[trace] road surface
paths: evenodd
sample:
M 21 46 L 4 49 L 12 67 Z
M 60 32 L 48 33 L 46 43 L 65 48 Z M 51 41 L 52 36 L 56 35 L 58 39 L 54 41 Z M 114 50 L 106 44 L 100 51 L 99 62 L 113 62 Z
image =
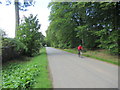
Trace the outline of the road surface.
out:
M 93 59 L 85 57 L 81 58 L 79 58 L 77 54 L 74 54 L 70 53 L 57 49 L 49 47 L 46 47 L 48 59 L 50 72 L 53 80 L 53 88 L 118 88 L 118 66 L 114 65 L 101 61 L 100 61 Z

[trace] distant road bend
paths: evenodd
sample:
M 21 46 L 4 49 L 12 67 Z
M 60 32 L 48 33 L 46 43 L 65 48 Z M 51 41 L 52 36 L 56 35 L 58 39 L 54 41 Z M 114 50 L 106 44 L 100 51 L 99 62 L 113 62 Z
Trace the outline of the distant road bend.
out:
M 70 53 L 57 49 L 49 47 L 46 47 L 47 53 L 49 64 L 50 71 L 53 79 L 53 87 L 56 88 L 118 88 L 118 66 L 114 65 L 104 62 L 97 60 L 96 60 L 89 58 L 86 57 L 80 58 L 75 54 Z

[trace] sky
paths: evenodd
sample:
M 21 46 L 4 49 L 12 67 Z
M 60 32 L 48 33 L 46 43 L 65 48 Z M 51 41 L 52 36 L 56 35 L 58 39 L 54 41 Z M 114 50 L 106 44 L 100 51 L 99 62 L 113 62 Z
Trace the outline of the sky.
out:
M 35 15 L 33 16 L 38 15 L 39 23 L 40 25 L 41 23 L 41 27 L 39 31 L 43 33 L 42 34 L 46 36 L 45 30 L 46 31 L 49 25 L 48 17 L 50 14 L 50 9 L 47 8 L 48 5 L 51 0 L 35 0 L 36 2 L 34 7 L 32 6 L 31 5 L 28 9 L 28 11 L 22 12 L 24 11 L 20 11 L 20 19 L 21 17 L 22 19 L 23 15 L 28 16 L 31 14 Z M 8 37 L 12 37 L 12 39 L 15 35 L 15 7 L 13 3 L 11 5 L 7 6 L 3 3 L 4 4 L 0 4 L 0 29 L 4 30 L 6 33 Z

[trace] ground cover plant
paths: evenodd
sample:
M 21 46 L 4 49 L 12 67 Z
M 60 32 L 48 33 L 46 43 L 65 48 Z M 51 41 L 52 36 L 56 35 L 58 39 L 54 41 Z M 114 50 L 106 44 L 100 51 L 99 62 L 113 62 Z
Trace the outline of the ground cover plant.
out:
M 3 70 L 2 74 L 3 72 L 3 88 L 27 88 L 32 87 L 32 86 L 35 81 L 34 82 L 34 77 L 38 75 L 40 71 L 37 67 L 39 67 L 37 65 L 33 65 L 31 66 L 27 65 L 26 68 L 22 68 L 22 65 L 15 64 L 11 64 L 7 69 Z
M 30 60 L 24 61 L 13 61 L 9 62 L 3 66 L 2 75 L 3 79 L 2 88 L 16 88 L 21 89 L 25 88 L 23 89 L 32 88 L 38 88 L 38 87 L 35 85 L 39 83 L 42 86 L 40 87 L 39 88 L 50 88 L 52 87 L 51 82 L 49 79 L 48 75 L 47 64 L 47 60 L 46 55 L 45 48 L 41 50 L 41 54 L 32 58 L 28 59 Z M 39 78 L 40 80 L 37 79 Z

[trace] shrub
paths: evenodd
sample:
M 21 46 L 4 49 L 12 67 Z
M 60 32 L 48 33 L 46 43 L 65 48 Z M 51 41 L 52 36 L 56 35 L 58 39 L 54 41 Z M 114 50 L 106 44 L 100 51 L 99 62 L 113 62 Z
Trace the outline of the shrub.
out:
M 9 60 L 13 58 L 21 56 L 24 50 L 27 50 L 26 46 L 21 42 L 19 40 L 12 38 L 2 38 L 2 61 L 4 62 Z
M 36 15 L 35 18 L 32 14 L 28 17 L 24 17 L 24 20 L 21 24 L 18 29 L 17 35 L 17 39 L 23 43 L 24 43 L 24 44 L 27 48 L 27 49 L 24 53 L 28 56 L 34 56 L 34 55 L 39 53 L 40 46 L 41 48 L 43 44 L 41 43 L 44 41 L 44 37 L 41 32 L 37 31 L 40 29 L 40 25 L 38 20 Z
M 2 41 L 2 45 L 3 49 L 5 47 L 15 47 L 15 49 L 16 51 L 27 50 L 27 47 L 21 42 L 15 38 L 3 38 Z

